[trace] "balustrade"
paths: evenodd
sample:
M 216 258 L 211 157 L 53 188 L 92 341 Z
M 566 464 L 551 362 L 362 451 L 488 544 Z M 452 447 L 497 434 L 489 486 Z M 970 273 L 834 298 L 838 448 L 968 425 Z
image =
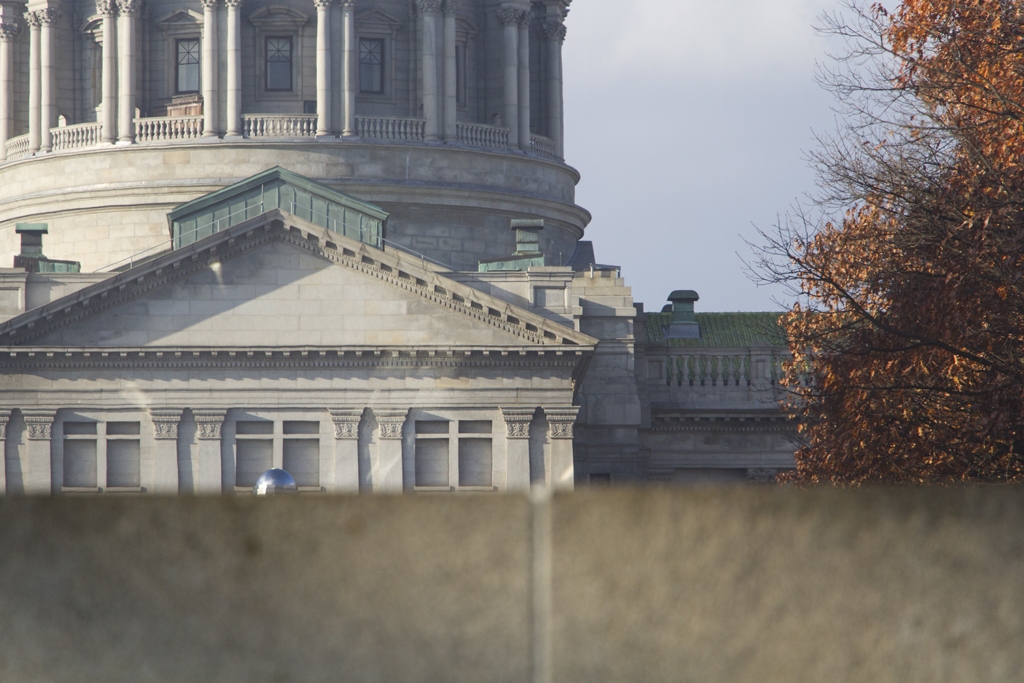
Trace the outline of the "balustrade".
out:
M 203 127 L 203 116 L 170 117 L 159 117 L 139 118 L 135 119 L 137 142 L 175 141 L 197 139 L 202 135 Z
M 69 149 L 79 149 L 83 147 L 91 147 L 100 143 L 100 134 L 104 128 L 102 123 L 77 123 L 70 126 L 62 126 L 50 129 L 50 134 L 53 139 L 53 151 L 58 152 Z
M 531 151 L 537 156 L 548 159 L 556 159 L 555 142 L 549 138 L 537 135 L 531 135 Z
M 28 154 L 29 144 L 29 135 L 22 135 L 9 139 L 6 143 L 7 161 L 12 161 L 24 157 Z
M 317 118 L 316 114 L 300 114 L 288 115 L 266 114 L 243 114 L 243 136 L 250 138 L 311 138 L 316 136 Z
M 667 355 L 663 361 L 652 357 L 652 374 L 648 377 L 652 385 L 663 384 L 672 391 L 681 390 L 691 393 L 705 394 L 712 391 L 720 393 L 725 397 L 735 394 L 746 396 L 749 391 L 762 391 L 778 385 L 783 375 L 782 363 L 787 359 L 778 355 L 769 355 L 692 353 Z
M 366 139 L 378 139 L 404 141 L 424 141 L 426 123 L 425 119 L 386 117 L 356 117 L 356 129 L 359 136 Z
M 458 138 L 460 143 L 468 146 L 503 149 L 509 149 L 509 129 L 484 124 L 470 123 L 457 123 Z

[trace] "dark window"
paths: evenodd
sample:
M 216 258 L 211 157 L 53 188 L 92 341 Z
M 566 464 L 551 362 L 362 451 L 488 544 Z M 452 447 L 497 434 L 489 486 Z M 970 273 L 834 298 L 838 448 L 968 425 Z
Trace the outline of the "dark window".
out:
M 200 41 L 196 39 L 182 39 L 176 41 L 176 93 L 195 93 L 199 91 L 200 81 Z
M 266 89 L 270 91 L 292 91 L 292 37 L 267 37 L 265 45 L 266 49 Z
M 360 73 L 360 93 L 383 93 L 383 69 L 384 41 L 377 39 L 360 39 L 359 43 Z

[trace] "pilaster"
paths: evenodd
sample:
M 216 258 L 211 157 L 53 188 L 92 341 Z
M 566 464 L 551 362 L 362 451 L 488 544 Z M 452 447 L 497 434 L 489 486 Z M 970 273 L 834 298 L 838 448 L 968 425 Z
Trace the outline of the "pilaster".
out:
M 408 409 L 397 410 L 391 409 L 375 409 L 374 413 L 379 426 L 379 448 L 380 492 L 401 493 L 403 485 L 403 429 L 408 413 Z
M 335 481 L 331 490 L 342 493 L 358 493 L 359 487 L 359 474 L 358 461 L 359 425 L 363 410 L 331 409 L 330 411 L 335 431 Z
M 574 471 L 573 448 L 574 426 L 579 410 L 578 406 L 567 406 L 563 407 L 545 407 L 544 411 L 550 426 L 551 450 L 551 479 L 547 482 L 550 488 L 557 490 L 572 490 L 574 486 Z
M 0 497 L 6 493 L 6 449 L 7 427 L 13 410 L 3 409 L 0 412 Z
M 535 408 L 500 408 L 506 425 L 507 459 L 506 490 L 510 492 L 515 491 L 528 491 L 531 483 L 530 466 L 530 425 L 535 412 Z
M 176 495 L 179 489 L 178 466 L 178 429 L 183 410 L 176 408 L 156 408 L 149 410 L 154 428 L 154 440 L 152 474 L 152 489 L 154 493 L 168 495 Z
M 210 411 L 196 410 L 194 414 L 198 429 L 198 447 L 191 460 L 192 474 L 192 479 L 195 483 L 195 493 L 204 494 L 215 494 L 221 492 L 222 480 L 222 428 L 225 415 L 225 411 Z
M 52 428 L 55 415 L 55 411 L 24 411 L 23 415 L 26 425 L 28 440 L 27 456 L 24 465 L 25 469 L 23 473 L 24 493 L 40 495 L 50 494 L 52 489 L 51 468 L 51 446 Z

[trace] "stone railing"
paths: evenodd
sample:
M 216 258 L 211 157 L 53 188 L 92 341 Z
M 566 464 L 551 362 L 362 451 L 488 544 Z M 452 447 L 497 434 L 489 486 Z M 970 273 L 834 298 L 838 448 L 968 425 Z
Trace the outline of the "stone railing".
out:
M 59 127 L 51 129 L 52 143 L 52 151 L 58 151 L 69 150 L 94 146 L 100 143 L 102 124 L 89 122 Z
M 6 151 L 6 160 L 11 161 L 22 158 L 28 154 L 29 144 L 29 135 L 21 135 L 7 140 L 5 145 Z
M 783 374 L 783 363 L 789 358 L 780 352 L 767 349 L 744 353 L 700 352 L 680 349 L 681 353 L 671 353 L 666 356 L 648 356 L 648 386 L 653 393 L 668 392 L 672 397 L 715 398 L 729 400 L 750 398 L 750 392 L 760 392 L 779 387 Z
M 458 139 L 460 143 L 468 146 L 503 149 L 509 149 L 509 129 L 483 124 L 462 122 L 457 124 Z
M 182 117 L 159 117 L 139 118 L 135 119 L 136 129 L 136 142 L 175 141 L 197 139 L 202 135 L 203 127 L 203 116 L 184 116 Z
M 406 141 L 422 141 L 425 136 L 426 121 L 423 119 L 383 117 L 356 117 L 356 127 L 357 133 L 361 138 Z
M 554 141 L 547 137 L 536 135 L 531 135 L 531 151 L 538 157 L 549 159 L 554 159 L 556 158 Z
M 315 137 L 317 125 L 317 114 L 296 114 L 290 115 L 268 114 L 243 114 L 243 136 L 250 138 L 296 138 Z

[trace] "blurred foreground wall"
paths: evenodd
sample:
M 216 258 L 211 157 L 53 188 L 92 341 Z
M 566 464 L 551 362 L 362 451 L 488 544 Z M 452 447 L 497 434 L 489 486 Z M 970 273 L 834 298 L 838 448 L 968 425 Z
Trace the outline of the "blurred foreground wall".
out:
M 0 681 L 34 682 L 265 681 L 555 681 L 780 681 L 1020 681 L 1024 659 L 1024 490 L 995 489 L 836 491 L 744 490 L 606 491 L 530 500 L 524 497 L 202 498 L 5 498 L 0 503 Z

